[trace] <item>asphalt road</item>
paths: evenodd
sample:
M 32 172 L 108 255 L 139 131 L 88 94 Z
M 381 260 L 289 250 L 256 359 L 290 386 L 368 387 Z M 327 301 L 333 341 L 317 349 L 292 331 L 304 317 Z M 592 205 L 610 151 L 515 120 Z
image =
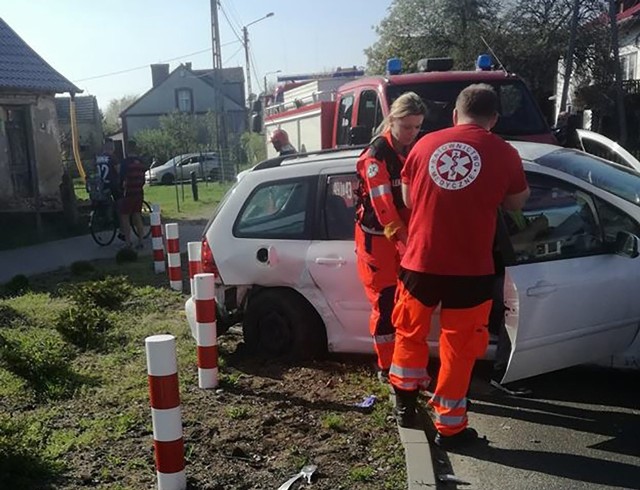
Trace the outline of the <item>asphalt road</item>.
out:
M 471 387 L 470 396 L 472 403 L 469 415 L 470 425 L 477 429 L 482 439 L 462 451 L 445 453 L 435 448 L 431 451 L 436 475 L 453 475 L 453 482 L 439 484 L 439 488 L 482 489 L 640 489 L 640 373 L 616 371 L 589 367 L 574 368 L 533 378 L 527 383 L 534 393 L 529 398 L 515 398 L 498 394 L 485 382 L 486 366 L 480 366 Z

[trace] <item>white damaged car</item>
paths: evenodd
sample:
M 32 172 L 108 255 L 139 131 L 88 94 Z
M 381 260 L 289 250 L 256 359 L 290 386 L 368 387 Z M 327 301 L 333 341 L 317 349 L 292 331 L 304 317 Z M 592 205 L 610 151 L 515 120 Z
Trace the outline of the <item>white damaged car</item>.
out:
M 204 231 L 202 255 L 204 269 L 216 273 L 220 331 L 241 320 L 246 344 L 264 355 L 310 357 L 326 352 L 374 353 L 367 325 L 370 308 L 358 278 L 353 238 L 356 179 L 355 164 L 360 150 L 348 149 L 265 161 L 248 171 L 226 195 Z M 528 222 L 544 217 L 545 229 L 524 239 L 510 235 L 504 255 L 509 258 L 505 283 L 506 325 L 513 346 L 504 383 L 575 365 L 596 362 L 615 367 L 639 368 L 640 362 L 640 256 L 640 176 L 626 168 L 576 150 L 538 143 L 513 142 L 523 159 L 532 193 L 523 213 Z M 428 341 L 437 353 L 439 326 L 436 320 Z M 190 298 L 185 307 L 193 333 L 195 309 Z M 496 353 L 493 342 L 486 353 L 489 359 Z

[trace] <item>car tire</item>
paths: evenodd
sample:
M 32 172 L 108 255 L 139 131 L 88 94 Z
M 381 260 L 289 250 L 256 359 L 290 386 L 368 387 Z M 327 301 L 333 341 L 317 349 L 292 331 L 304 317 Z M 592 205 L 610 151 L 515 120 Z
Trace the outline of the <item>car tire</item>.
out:
M 171 173 L 167 173 L 163 175 L 161 179 L 161 183 L 164 185 L 169 185 L 173 184 L 175 179 L 174 175 L 170 174 Z
M 244 340 L 247 347 L 256 354 L 270 358 L 284 358 L 294 360 L 305 360 L 321 358 L 327 351 L 327 340 L 325 327 L 319 315 L 308 301 L 298 293 L 290 289 L 284 288 L 268 288 L 255 293 L 249 300 L 244 317 L 243 326 Z

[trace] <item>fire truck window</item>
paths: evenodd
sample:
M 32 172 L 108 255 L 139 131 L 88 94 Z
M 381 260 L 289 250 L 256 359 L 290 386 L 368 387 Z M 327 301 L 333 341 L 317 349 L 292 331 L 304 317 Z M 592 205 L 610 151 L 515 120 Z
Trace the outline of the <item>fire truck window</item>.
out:
M 338 110 L 337 145 L 349 145 L 349 131 L 351 127 L 354 97 L 351 93 L 350 95 L 346 95 L 341 98 Z
M 376 91 L 372 90 L 362 91 L 358 106 L 358 113 L 357 124 L 366 128 L 368 136 L 373 136 L 374 132 L 381 123 L 383 118 L 380 101 Z
M 356 174 L 343 174 L 337 175 L 329 176 L 327 180 L 326 196 L 324 209 L 326 232 L 327 239 L 332 240 L 353 240 L 354 234 L 354 228 L 356 200 L 355 192 L 358 186 L 358 180 Z

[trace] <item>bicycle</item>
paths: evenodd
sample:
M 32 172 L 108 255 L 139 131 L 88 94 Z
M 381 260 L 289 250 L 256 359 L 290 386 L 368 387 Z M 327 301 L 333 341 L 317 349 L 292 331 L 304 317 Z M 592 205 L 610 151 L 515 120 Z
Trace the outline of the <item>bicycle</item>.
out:
M 119 228 L 119 219 L 116 204 L 110 194 L 101 189 L 97 185 L 97 188 L 89 188 L 89 192 L 92 203 L 92 209 L 89 219 L 89 228 L 91 236 L 96 243 L 101 246 L 105 246 L 110 245 L 113 241 Z M 143 226 L 143 238 L 148 238 L 151 232 L 150 217 L 152 210 L 151 206 L 147 201 L 143 201 L 142 206 L 141 214 Z M 130 222 L 133 233 L 138 236 L 137 231 L 133 224 L 132 216 L 130 216 Z

